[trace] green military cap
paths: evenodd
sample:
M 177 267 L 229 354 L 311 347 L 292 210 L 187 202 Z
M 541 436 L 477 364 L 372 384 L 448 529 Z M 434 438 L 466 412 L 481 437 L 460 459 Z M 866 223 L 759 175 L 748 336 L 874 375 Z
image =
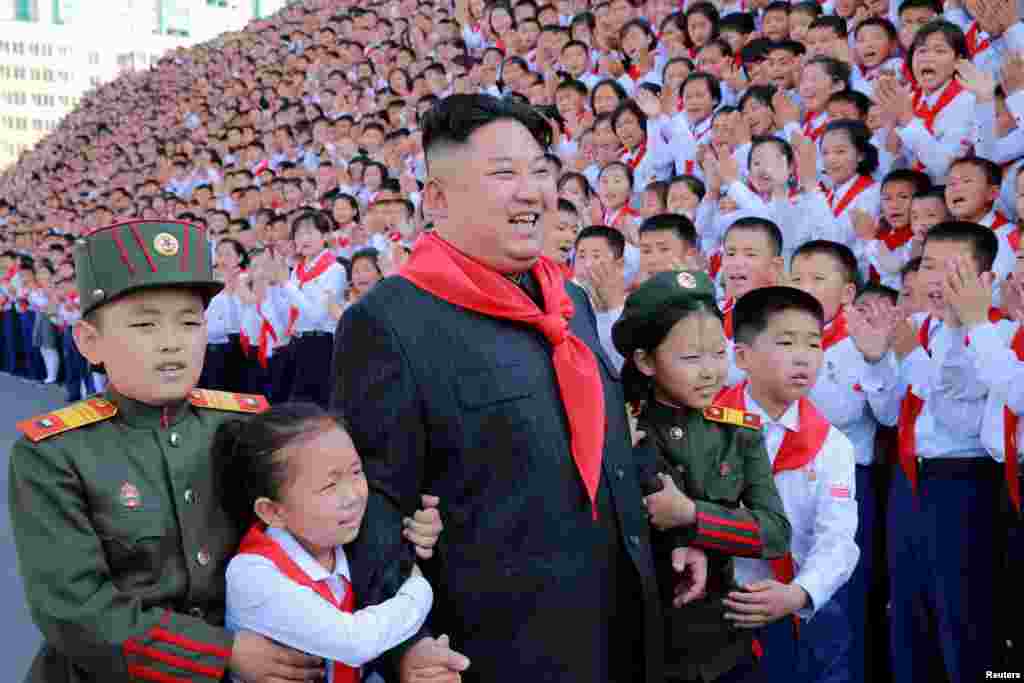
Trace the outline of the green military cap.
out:
M 168 220 L 131 220 L 95 230 L 76 243 L 74 250 L 76 275 L 83 315 L 122 296 L 141 289 L 163 287 L 190 287 L 199 290 L 207 300 L 221 290 L 222 284 L 215 281 L 212 270 L 211 254 L 205 230 L 188 222 Z
M 715 308 L 715 291 L 713 282 L 706 273 L 699 271 L 665 271 L 657 274 L 648 279 L 627 298 L 622 315 L 612 328 L 612 340 L 619 353 L 628 358 L 635 349 L 649 349 L 660 343 L 661 339 L 651 339 L 656 335 L 663 337 L 666 332 L 663 328 L 668 309 L 693 309 L 701 302 Z

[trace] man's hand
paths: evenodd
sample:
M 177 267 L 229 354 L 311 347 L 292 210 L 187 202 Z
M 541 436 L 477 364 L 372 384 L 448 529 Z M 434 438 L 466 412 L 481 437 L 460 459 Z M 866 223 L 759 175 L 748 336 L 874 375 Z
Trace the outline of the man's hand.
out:
M 323 660 L 317 657 L 313 657 L 276 643 L 255 633 L 248 631 L 240 631 L 235 637 L 228 666 L 229 670 L 248 683 L 279 683 L 294 681 L 310 681 L 321 680 L 326 676 Z
M 723 616 L 738 628 L 759 628 L 791 614 L 806 606 L 810 601 L 808 594 L 797 583 L 783 584 L 774 580 L 763 580 L 743 587 L 742 591 L 731 591 L 723 601 L 728 610 Z
M 992 287 L 995 276 L 990 272 L 978 274 L 975 267 L 965 257 L 957 257 L 951 265 L 943 287 L 945 300 L 962 324 L 971 327 L 985 322 L 988 318 L 988 312 L 992 305 Z
M 781 91 L 777 91 L 772 98 L 772 107 L 775 113 L 775 119 L 780 128 L 789 123 L 799 123 L 800 115 L 799 107 L 791 98 Z
M 400 667 L 400 683 L 461 683 L 461 672 L 467 670 L 470 664 L 469 659 L 450 648 L 448 635 L 443 635 L 436 639 L 424 638 L 412 645 L 402 656 Z
M 909 318 L 901 318 L 896 324 L 893 331 L 892 342 L 892 349 L 895 353 L 899 361 L 904 358 L 920 346 L 919 330 L 913 324 Z
M 433 550 L 443 530 L 443 524 L 437 507 L 440 501 L 438 497 L 425 494 L 421 496 L 423 508 L 416 511 L 412 517 L 403 517 L 403 538 L 414 544 L 416 555 L 421 559 L 430 559 L 433 555 Z
M 612 262 L 595 264 L 590 269 L 590 282 L 593 287 L 602 312 L 620 308 L 625 302 L 625 287 L 624 264 L 623 258 Z
M 660 530 L 689 526 L 694 523 L 696 516 L 696 505 L 686 494 L 680 491 L 671 477 L 663 473 L 658 473 L 658 477 L 662 483 L 661 490 L 644 498 L 643 503 L 647 510 L 649 520 L 654 527 Z
M 672 550 L 672 565 L 674 570 L 680 577 L 676 585 L 673 606 L 678 608 L 703 596 L 706 588 L 708 571 L 708 562 L 706 554 L 701 549 L 686 547 L 682 547 Z
M 850 217 L 855 233 L 859 239 L 866 241 L 870 241 L 876 238 L 880 228 L 879 222 L 875 219 L 867 212 L 861 209 L 855 208 L 850 210 Z
M 901 83 L 894 77 L 883 73 L 877 80 L 874 92 L 876 98 L 883 110 L 886 117 L 900 127 L 908 125 L 914 118 L 913 100 L 910 89 Z
M 1020 52 L 1013 52 L 1008 55 L 1004 61 L 1002 69 L 1002 82 L 1008 97 L 1024 89 L 1024 53 Z
M 957 64 L 957 75 L 964 87 L 974 94 L 978 102 L 990 102 L 994 100 L 997 81 L 987 72 L 980 69 L 972 62 L 962 58 Z

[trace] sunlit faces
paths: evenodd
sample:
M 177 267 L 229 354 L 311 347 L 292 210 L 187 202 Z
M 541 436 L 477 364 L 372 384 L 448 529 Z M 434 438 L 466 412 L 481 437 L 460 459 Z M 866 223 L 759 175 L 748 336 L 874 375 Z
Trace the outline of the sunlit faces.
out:
M 183 400 L 196 385 L 202 369 L 207 340 L 203 298 L 195 291 L 182 287 L 149 289 L 127 295 L 97 309 L 96 327 L 84 320 L 75 327 L 75 340 L 82 353 L 91 363 L 104 365 L 111 384 L 120 393 L 150 406 L 160 406 Z
M 656 230 L 641 233 L 639 238 L 640 264 L 640 271 L 649 276 L 660 272 L 684 268 L 689 269 L 694 265 L 695 250 L 693 246 L 684 241 L 674 230 Z
M 751 153 L 749 175 L 749 179 L 755 190 L 763 195 L 773 192 L 776 182 L 780 179 L 784 180 L 790 177 L 792 172 L 789 161 L 780 144 L 774 143 L 763 143 L 756 146 Z
M 884 184 L 881 190 L 881 210 L 884 217 L 890 225 L 897 228 L 909 225 L 910 219 L 910 205 L 915 189 L 912 183 L 905 181 L 891 181 Z
M 943 286 L 949 271 L 950 265 L 955 259 L 966 258 L 977 268 L 970 245 L 966 242 L 951 240 L 925 240 L 916 286 L 921 290 L 920 294 L 928 311 L 940 319 L 944 319 L 946 308 Z
M 663 92 L 674 93 L 678 93 L 680 87 L 690 73 L 690 69 L 687 63 L 681 61 L 679 62 L 674 62 L 666 66 L 663 72 Z
M 809 28 L 807 32 L 805 41 L 806 55 L 808 59 L 818 56 L 826 56 L 833 57 L 836 52 L 837 42 L 842 40 L 831 27 L 818 26 L 820 27 Z
M 773 41 L 779 41 L 789 39 L 789 23 L 790 13 L 784 10 L 779 9 L 766 12 L 763 17 L 762 27 L 762 31 L 765 37 Z
M 687 17 L 686 21 L 687 31 L 691 41 L 696 48 L 699 49 L 706 45 L 711 39 L 714 32 L 714 26 L 707 16 L 699 12 L 693 12 Z
M 827 133 L 823 136 L 821 144 L 821 153 L 825 172 L 835 187 L 839 187 L 855 176 L 857 172 L 857 167 L 863 157 L 854 145 L 848 132 L 844 130 L 835 130 Z
M 267 525 L 287 529 L 303 547 L 323 566 L 333 570 L 335 547 L 353 541 L 358 535 L 366 508 L 368 486 L 359 456 L 349 436 L 338 428 L 325 426 L 323 430 L 308 438 L 300 439 L 284 448 L 279 456 L 287 462 L 288 477 L 277 501 L 262 497 L 255 502 L 256 512 Z
M 667 335 L 653 351 L 637 350 L 634 355 L 634 362 L 641 373 L 653 378 L 656 398 L 671 405 L 702 409 L 710 405 L 723 386 L 729 367 L 722 322 L 718 316 L 709 311 L 694 311 L 675 323 Z
M 716 42 L 707 45 L 701 49 L 697 57 L 696 66 L 702 72 L 710 74 L 717 78 L 721 79 L 726 66 L 729 64 L 730 58 L 725 55 L 720 44 Z
M 598 265 L 612 263 L 617 260 L 609 241 L 603 237 L 595 236 L 585 238 L 579 241 L 576 246 L 575 261 L 577 272 L 585 278 L 589 276 L 590 269 Z
M 572 87 L 561 87 L 556 91 L 555 98 L 555 105 L 562 118 L 570 120 L 569 117 L 575 117 L 580 115 L 584 109 L 584 96 Z
M 576 214 L 568 211 L 558 211 L 545 213 L 544 220 L 546 225 L 544 255 L 557 263 L 568 263 L 571 256 L 580 220 Z
M 893 55 L 897 46 L 896 42 L 891 39 L 889 34 L 883 27 L 875 25 L 870 25 L 860 28 L 856 33 L 855 52 L 861 64 L 868 68 L 878 67 Z
M 605 168 L 600 174 L 598 193 L 601 200 L 606 208 L 617 209 L 625 205 L 629 200 L 632 190 L 632 186 L 626 169 L 619 165 L 612 165 Z
M 801 73 L 799 88 L 799 95 L 806 109 L 812 112 L 819 112 L 824 111 L 828 100 L 831 95 L 844 89 L 844 84 L 840 81 L 835 81 L 826 71 L 822 64 L 814 63 L 804 67 Z
M 592 97 L 593 107 L 595 115 L 610 113 L 619 105 L 620 99 L 613 86 L 607 83 L 598 86 L 592 93 Z
M 856 293 L 856 285 L 847 281 L 843 274 L 843 265 L 834 257 L 825 253 L 804 253 L 793 258 L 790 268 L 790 285 L 814 296 L 823 307 L 826 320 L 832 320 L 838 313 L 840 309 L 851 304 Z
M 684 110 L 691 125 L 695 125 L 707 119 L 718 104 L 711 91 L 709 83 L 702 78 L 685 82 L 682 93 Z
M 574 79 L 578 79 L 589 68 L 589 57 L 588 50 L 580 45 L 568 45 L 562 50 L 560 62 L 562 66 Z
M 734 228 L 728 231 L 723 246 L 722 270 L 726 296 L 730 298 L 738 298 L 750 291 L 759 287 L 774 285 L 782 268 L 782 257 L 776 255 L 770 238 L 764 231 L 756 229 Z
M 914 238 L 920 241 L 924 239 L 927 231 L 936 225 L 949 219 L 950 215 L 943 198 L 935 196 L 924 196 L 926 197 L 913 198 L 911 204 L 911 226 Z
M 946 36 L 938 32 L 930 35 L 921 43 L 913 53 L 911 58 L 914 77 L 922 88 L 929 93 L 936 91 L 947 83 L 955 73 L 958 56 Z
M 686 182 L 673 182 L 669 187 L 666 202 L 667 208 L 669 212 L 692 216 L 695 212 L 701 200 Z
M 839 120 L 843 119 L 862 120 L 862 116 L 860 111 L 854 103 L 842 100 L 832 100 L 827 104 L 826 111 L 830 119 Z
M 623 53 L 634 62 L 639 62 L 647 59 L 652 39 L 643 28 L 633 23 L 623 34 L 621 44 Z
M 791 405 L 807 394 L 814 385 L 823 361 L 821 322 L 809 312 L 794 308 L 771 315 L 764 330 L 749 344 L 737 343 L 735 350 L 737 366 L 748 374 L 752 396 L 768 413 L 777 419 Z
M 989 185 L 986 172 L 978 165 L 971 163 L 954 163 L 950 168 L 945 189 L 945 195 L 947 206 L 951 215 L 959 220 L 978 222 L 990 211 L 993 203 L 999 195 L 1000 189 L 998 185 Z
M 365 293 L 382 278 L 382 274 L 374 259 L 366 257 L 354 259 L 352 266 L 352 284 L 355 289 L 360 292 Z
M 682 50 L 685 49 L 685 34 L 674 21 L 669 21 L 663 24 L 660 38 L 660 42 L 665 49 L 676 54 L 682 54 Z
M 648 186 L 641 194 L 641 205 L 639 211 L 641 215 L 645 218 L 665 212 L 666 208 L 662 193 L 657 189 Z
M 934 20 L 939 16 L 933 9 L 922 7 L 912 7 L 904 10 L 899 14 L 900 24 L 898 31 L 900 44 L 904 50 L 909 50 L 918 31 L 921 27 Z
M 630 150 L 636 149 L 645 141 L 645 131 L 641 128 L 639 120 L 635 113 L 627 110 L 619 115 L 614 122 L 614 129 L 616 134 L 623 146 Z
M 763 67 L 766 71 L 771 83 L 778 89 L 782 91 L 787 91 L 795 87 L 798 72 L 799 58 L 787 49 L 776 48 L 769 51 Z
M 475 130 L 466 144 L 445 151 L 430 160 L 431 173 L 426 190 L 426 208 L 436 216 L 438 233 L 468 255 L 501 272 L 520 272 L 533 264 L 543 249 L 543 231 L 539 219 L 544 212 L 555 208 L 555 180 L 543 156 L 544 152 L 525 126 L 515 121 L 499 120 Z
M 742 114 L 752 134 L 760 136 L 770 135 L 775 131 L 776 127 L 773 110 L 769 105 L 761 100 L 757 97 L 748 97 L 743 101 Z

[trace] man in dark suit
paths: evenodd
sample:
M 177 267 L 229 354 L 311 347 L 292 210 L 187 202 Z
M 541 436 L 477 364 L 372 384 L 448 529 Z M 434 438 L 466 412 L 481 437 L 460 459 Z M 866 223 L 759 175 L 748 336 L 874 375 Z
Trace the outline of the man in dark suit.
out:
M 551 133 L 544 119 L 527 107 L 483 95 L 457 95 L 446 99 L 427 115 L 422 132 L 429 174 L 424 197 L 435 218 L 436 232 L 422 236 L 400 276 L 383 280 L 341 318 L 336 335 L 334 407 L 345 416 L 374 490 L 366 525 L 353 550 L 356 594 L 369 603 L 384 598 L 381 587 L 404 551 L 389 544 L 388 536 L 416 506 L 421 489 L 439 495 L 446 527 L 434 560 L 423 567 L 437 595 L 430 628 L 447 634 L 473 664 L 462 675 L 466 681 L 656 682 L 662 679 L 662 622 L 645 516 L 621 387 L 599 343 L 594 314 L 582 289 L 566 284 L 554 263 L 539 258 L 543 244 L 540 216 L 555 206 L 554 181 L 543 158 Z M 690 595 L 702 590 L 701 555 L 694 559 Z

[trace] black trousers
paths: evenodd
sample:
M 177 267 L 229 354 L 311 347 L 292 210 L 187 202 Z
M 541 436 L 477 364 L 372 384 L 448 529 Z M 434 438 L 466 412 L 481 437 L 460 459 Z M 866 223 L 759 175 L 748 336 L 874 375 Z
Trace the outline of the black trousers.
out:
M 289 345 L 294 361 L 293 380 L 289 400 L 295 402 L 312 402 L 327 410 L 329 405 L 332 382 L 330 374 L 334 340 L 333 333 L 316 333 L 293 338 Z

